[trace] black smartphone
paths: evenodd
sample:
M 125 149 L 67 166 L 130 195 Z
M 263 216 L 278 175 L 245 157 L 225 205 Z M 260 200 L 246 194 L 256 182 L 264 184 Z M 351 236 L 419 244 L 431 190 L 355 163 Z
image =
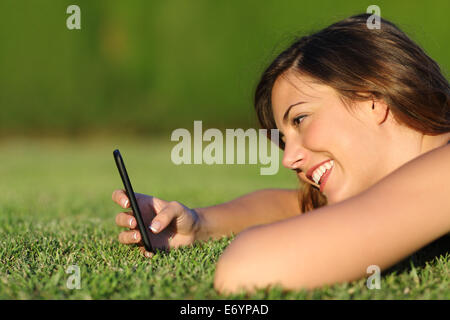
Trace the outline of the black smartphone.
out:
M 116 164 L 119 172 L 129 200 L 135 217 L 137 221 L 138 226 L 146 251 L 154 252 L 147 229 L 146 225 L 144 224 L 144 220 L 142 216 L 129 178 L 127 172 L 124 162 L 119 150 L 117 148 L 113 153 Z

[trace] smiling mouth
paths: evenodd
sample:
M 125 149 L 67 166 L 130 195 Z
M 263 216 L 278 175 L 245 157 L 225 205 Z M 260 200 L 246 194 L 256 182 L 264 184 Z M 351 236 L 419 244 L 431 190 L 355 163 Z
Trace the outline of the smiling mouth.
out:
M 320 185 L 322 184 L 323 178 L 328 175 L 327 174 L 334 166 L 334 162 L 333 160 L 329 160 L 325 162 L 324 162 L 319 166 L 312 172 L 307 175 L 307 176 L 310 180 L 314 181 L 315 184 Z
M 315 187 L 320 186 L 320 184 L 316 184 L 315 182 L 307 177 L 304 172 L 299 172 L 297 175 L 299 179 L 303 181 L 305 183 L 307 183 L 313 185 Z M 320 183 L 320 181 L 318 182 Z
M 317 184 L 313 179 L 309 179 L 304 172 L 299 172 L 298 175 L 299 178 L 306 183 L 310 184 L 317 188 L 322 192 L 323 192 L 324 184 L 328 179 L 331 172 L 334 167 L 334 163 L 333 165 L 329 170 L 328 168 L 320 178 L 320 179 Z
M 334 168 L 334 166 L 333 166 L 323 174 L 319 182 L 320 189 L 321 190 L 319 191 L 323 193 L 323 191 L 325 184 L 327 181 L 331 172 Z

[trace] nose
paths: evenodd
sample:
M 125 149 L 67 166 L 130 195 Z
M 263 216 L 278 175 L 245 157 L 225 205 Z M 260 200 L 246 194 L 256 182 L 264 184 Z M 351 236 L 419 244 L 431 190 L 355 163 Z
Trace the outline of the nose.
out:
M 290 142 L 286 139 L 285 145 L 282 162 L 282 165 L 288 169 L 297 169 L 301 167 L 302 161 L 305 157 L 305 152 L 301 145 L 298 141 L 296 142 Z

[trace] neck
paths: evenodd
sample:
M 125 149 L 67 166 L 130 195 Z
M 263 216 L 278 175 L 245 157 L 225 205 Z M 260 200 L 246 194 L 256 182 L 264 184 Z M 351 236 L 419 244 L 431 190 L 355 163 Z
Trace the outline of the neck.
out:
M 446 134 L 435 135 L 437 136 L 424 135 L 422 136 L 421 147 L 421 153 L 425 153 L 439 147 L 445 146 L 446 144 L 450 143 L 450 133 L 444 133 Z

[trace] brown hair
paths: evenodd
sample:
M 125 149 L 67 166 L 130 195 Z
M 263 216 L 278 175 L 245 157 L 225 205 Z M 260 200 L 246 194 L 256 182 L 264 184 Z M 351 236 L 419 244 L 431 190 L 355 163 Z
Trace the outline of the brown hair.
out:
M 435 135 L 450 132 L 450 87 L 447 79 L 443 76 L 437 63 L 393 23 L 381 18 L 381 29 L 368 29 L 366 22 L 370 16 L 369 14 L 360 14 L 335 23 L 316 33 L 299 38 L 288 48 L 278 55 L 263 73 L 255 91 L 254 104 L 261 127 L 268 129 L 276 128 L 271 103 L 271 92 L 275 80 L 287 71 L 292 70 L 310 77 L 335 89 L 343 100 L 346 107 L 352 106 L 351 102 L 372 99 L 382 99 L 389 107 L 396 121 L 424 134 Z M 305 182 L 303 188 L 298 194 L 302 212 L 306 212 L 327 204 L 326 198 L 315 186 Z M 280 136 L 279 147 L 284 150 L 284 144 Z

